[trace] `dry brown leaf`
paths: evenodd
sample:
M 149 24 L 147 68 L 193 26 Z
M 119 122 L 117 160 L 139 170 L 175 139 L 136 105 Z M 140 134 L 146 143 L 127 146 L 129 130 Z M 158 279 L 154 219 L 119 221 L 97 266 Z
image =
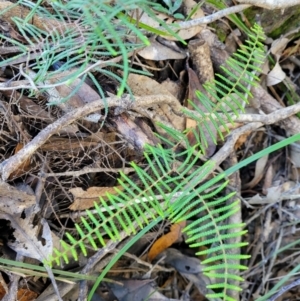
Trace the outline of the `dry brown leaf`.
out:
M 282 53 L 286 47 L 290 40 L 284 37 L 280 37 L 280 38 L 273 41 L 271 46 L 270 51 L 276 57 L 280 57 Z
M 0 199 L 1 211 L 11 215 L 16 215 L 20 214 L 26 209 L 35 205 L 36 203 L 36 198 L 33 192 L 31 195 L 30 193 L 21 188 L 17 188 L 14 186 L 9 185 L 9 184 L 2 181 L 0 181 Z
M 182 221 L 182 222 L 175 224 L 171 225 L 170 232 L 164 235 L 157 240 L 155 242 L 150 249 L 148 254 L 148 258 L 150 262 L 158 255 L 169 247 L 173 244 L 180 238 L 182 231 L 182 230 L 186 225 L 186 221 Z
M 86 190 L 88 191 L 84 191 L 82 188 L 78 187 L 70 189 L 69 192 L 71 192 L 74 198 L 74 202 L 70 205 L 69 209 L 73 211 L 79 211 L 87 209 L 94 207 L 94 202 L 100 203 L 99 202 L 99 197 L 101 197 L 105 198 L 107 194 L 107 193 L 112 194 L 117 194 L 117 190 L 116 192 L 115 188 L 118 188 L 119 190 L 123 190 L 122 186 L 117 186 L 113 187 L 91 187 Z
M 298 185 L 293 181 L 288 181 L 284 182 L 281 186 L 282 190 L 282 192 L 286 192 L 290 190 L 293 190 L 292 194 L 298 194 L 300 193 L 300 189 Z
M 73 28 L 75 29 L 77 25 L 73 24 L 64 23 L 56 19 L 44 18 L 35 14 L 31 18 L 26 21 L 40 29 L 44 30 L 47 32 L 54 29 L 61 33 L 65 31 Z M 31 13 L 31 11 L 23 6 L 14 4 L 10 1 L 0 1 L 1 19 L 5 21 L 13 24 L 12 18 L 17 18 L 26 19 L 27 15 Z
M 283 51 L 282 57 L 285 58 L 289 57 L 293 55 L 296 55 L 300 53 L 300 39 L 299 39 L 295 41 L 294 42 L 295 45 L 288 47 Z
M 152 145 L 156 145 L 154 144 L 158 141 L 152 141 L 141 127 L 131 119 L 129 115 L 125 113 L 122 114 L 112 118 L 111 120 L 115 123 L 118 132 L 122 134 L 125 138 L 136 150 L 141 151 L 145 148 L 145 144 Z
M 248 132 L 244 134 L 240 135 L 235 145 L 235 150 L 237 150 L 241 148 L 243 144 L 247 141 L 249 136 L 251 133 L 251 131 Z
M 175 81 L 177 82 L 170 80 L 169 78 L 167 79 L 161 83 L 162 88 L 167 90 L 168 91 L 175 97 L 179 100 L 181 100 L 184 96 L 185 88 L 184 90 L 183 84 L 181 80 Z
M 266 82 L 267 86 L 272 86 L 277 84 L 281 82 L 285 79 L 286 75 L 281 66 L 279 63 L 279 60 L 281 56 L 283 51 L 286 47 L 286 46 L 289 41 L 289 39 L 283 37 L 273 41 L 270 51 L 274 56 L 276 60 L 276 63 L 272 70 L 267 74 L 266 78 Z
M 0 300 L 4 299 L 3 298 L 6 294 L 6 292 L 2 284 L 0 282 Z
M 52 122 L 55 120 L 54 119 L 49 112 L 45 111 L 41 106 L 37 104 L 31 99 L 15 91 L 14 91 L 16 94 L 16 98 L 18 99 L 18 103 L 21 109 L 25 111 L 27 113 L 38 118 L 44 119 L 42 120 L 44 121 Z
M 190 39 L 198 34 L 202 31 L 202 29 L 206 27 L 206 25 L 199 25 L 186 29 L 182 29 L 177 32 L 178 36 L 184 40 L 186 40 Z M 184 0 L 183 2 L 183 6 L 185 11 L 185 15 L 188 16 L 193 9 L 194 9 L 197 4 L 194 0 Z M 192 15 L 191 20 L 201 18 L 205 16 L 203 10 L 199 7 L 197 11 Z M 177 22 L 179 22 L 174 19 L 170 17 L 166 20 L 165 20 L 167 24 L 172 24 Z M 177 40 L 177 38 L 173 36 L 164 36 L 164 38 L 166 38 L 170 40 Z
M 51 137 L 40 149 L 43 151 L 66 151 L 68 150 L 74 152 L 77 150 L 81 150 L 85 147 L 93 147 L 99 144 L 99 142 L 95 141 L 92 140 L 91 137 L 83 138 L 82 140 L 76 139 L 67 138 L 59 137 Z
M 260 205 L 265 204 L 269 204 L 274 203 L 280 200 L 281 194 L 281 187 L 279 186 L 275 186 L 277 187 L 271 187 L 267 189 L 267 195 L 266 197 L 262 197 L 258 194 L 257 194 L 249 199 L 248 202 L 251 205 L 259 204 Z
M 184 40 L 186 40 L 190 39 L 196 35 L 201 32 L 201 30 L 207 25 L 199 25 L 186 29 L 182 29 L 177 32 L 176 32 L 178 36 Z M 140 10 L 139 10 L 139 22 L 146 24 L 149 26 L 157 28 L 161 25 L 144 11 Z M 197 4 L 194 0 L 184 0 L 183 3 L 183 7 L 185 11 L 185 15 L 188 16 L 190 12 L 194 9 Z M 175 24 L 181 21 L 179 21 L 168 15 L 161 13 L 157 13 L 156 16 L 159 19 L 163 20 L 168 24 Z M 197 19 L 203 17 L 204 17 L 204 13 L 200 7 L 199 7 L 197 11 L 192 15 L 191 19 Z M 163 38 L 175 41 L 179 39 L 173 36 L 175 35 L 164 35 Z
M 1 33 L 7 37 L 14 39 L 20 42 L 26 43 L 27 41 L 17 32 L 9 22 L 5 21 L 4 22 L 2 18 L 0 20 L 0 29 Z
M 206 93 L 202 86 L 195 71 L 188 66 L 187 65 L 188 77 L 189 75 L 188 99 L 192 101 L 198 108 L 204 112 L 207 112 L 206 108 L 201 102 L 196 95 L 196 91 L 200 91 Z M 204 125 L 202 130 L 203 130 L 207 144 L 205 148 L 205 155 L 210 157 L 215 151 L 216 145 Z M 193 132 L 199 133 L 197 122 L 194 120 L 187 118 L 186 121 L 186 129 L 197 129 Z M 196 145 L 197 139 L 192 131 L 188 131 L 187 135 L 190 145 Z M 217 140 L 217 134 L 215 128 L 211 122 L 207 121 L 210 126 L 210 130 L 215 136 L 215 140 Z M 192 108 L 188 103 L 187 107 L 192 110 Z M 203 140 L 202 144 L 205 145 L 205 143 Z
M 243 189 L 247 189 L 252 188 L 264 177 L 264 170 L 268 161 L 269 156 L 267 155 L 266 155 L 257 160 L 255 170 L 255 174 L 253 179 L 248 183 L 243 186 Z
M 272 70 L 267 74 L 266 81 L 267 86 L 272 86 L 277 84 L 281 82 L 285 79 L 286 75 L 286 74 L 282 69 L 279 63 L 280 62 L 277 62 Z
M 157 61 L 175 59 L 184 59 L 186 56 L 186 54 L 176 51 L 160 43 L 154 38 L 150 40 L 151 44 L 148 46 L 139 51 L 138 52 L 139 55 L 145 59 Z
M 268 190 L 272 185 L 273 178 L 274 174 L 273 165 L 271 164 L 268 168 L 266 172 L 266 173 L 263 186 L 262 191 L 262 193 L 266 195 L 268 191 Z
M 32 224 L 33 217 L 35 216 L 34 207 L 27 209 L 25 219 L 21 217 L 15 216 L 13 220 L 11 221 L 12 225 L 15 229 L 14 233 L 15 241 L 13 242 L 8 242 L 8 246 L 21 256 L 25 256 L 36 259 L 40 261 L 43 261 L 51 256 L 53 251 L 53 246 L 51 232 L 50 228 L 46 220 L 42 219 L 36 226 Z M 42 225 L 42 232 L 41 230 Z
M 63 85 L 56 87 L 56 89 L 59 94 L 61 98 L 65 98 L 72 94 L 75 90 L 77 92 L 70 98 L 69 98 L 67 102 L 61 103 L 60 104 L 61 109 L 62 109 L 66 112 L 67 112 L 76 108 L 84 106 L 86 104 L 96 100 L 100 99 L 100 97 L 98 93 L 94 90 L 87 84 L 80 79 L 76 79 L 69 85 Z M 50 83 L 54 83 L 56 81 L 51 79 L 49 81 Z M 77 87 L 80 86 L 79 88 Z
M 17 295 L 17 300 L 20 301 L 32 301 L 36 299 L 37 297 L 37 293 L 34 292 L 27 289 L 24 289 L 22 288 L 18 290 Z M 3 287 L 0 282 L 0 300 L 2 300 L 6 294 L 6 293 Z
M 17 296 L 17 300 L 20 301 L 32 301 L 36 299 L 37 297 L 37 293 L 34 292 L 27 289 L 22 289 L 22 288 L 18 290 Z
M 171 93 L 160 84 L 154 80 L 146 76 L 135 74 L 129 74 L 127 81 L 128 85 L 135 96 L 156 95 L 160 94 L 164 95 L 168 95 L 174 97 L 174 102 L 179 102 Z M 159 106 L 163 112 L 164 116 L 159 116 L 162 118 L 167 118 L 168 122 L 170 122 L 174 128 L 180 131 L 184 130 L 185 126 L 185 122 L 184 117 L 178 116 L 172 112 L 172 110 L 169 105 L 165 104 L 160 104 Z

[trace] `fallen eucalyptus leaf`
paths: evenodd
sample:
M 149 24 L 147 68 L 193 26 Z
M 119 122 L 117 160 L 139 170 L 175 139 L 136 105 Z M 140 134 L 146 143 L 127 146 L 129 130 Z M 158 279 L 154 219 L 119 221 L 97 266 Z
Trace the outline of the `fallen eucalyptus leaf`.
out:
M 146 59 L 151 60 L 157 61 L 175 59 L 183 59 L 187 56 L 183 53 L 178 52 L 164 45 L 163 45 L 154 39 L 151 39 L 151 44 L 138 52 L 139 55 Z
M 269 72 L 266 79 L 267 83 L 267 86 L 272 86 L 277 84 L 281 82 L 285 79 L 286 75 L 284 71 L 282 69 L 279 63 L 280 62 L 277 62 L 273 69 Z

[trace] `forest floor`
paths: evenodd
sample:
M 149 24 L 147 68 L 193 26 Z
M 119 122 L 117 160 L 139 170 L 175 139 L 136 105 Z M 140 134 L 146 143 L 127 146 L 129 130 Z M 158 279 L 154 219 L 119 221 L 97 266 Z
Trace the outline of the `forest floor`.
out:
M 172 39 L 152 32 L 155 28 L 162 29 L 154 17 L 141 10 L 121 11 L 142 24 L 146 24 L 151 30 L 140 29 L 150 42 L 147 48 L 131 28 L 119 34 L 128 24 L 116 13 L 102 32 L 116 53 L 102 42 L 89 40 L 87 33 L 105 9 L 103 5 L 88 24 L 84 23 L 84 9 L 74 0 L 61 3 L 74 14 L 57 18 L 58 9 L 49 1 L 43 1 L 39 9 L 33 9 L 35 1 L 0 1 L 0 231 L 0 299 L 8 301 L 85 300 L 99 274 L 105 277 L 92 297 L 93 301 L 191 300 L 204 301 L 206 294 L 222 289 L 205 287 L 212 281 L 204 275 L 202 262 L 207 257 L 195 254 L 213 246 L 191 248 L 184 227 L 210 213 L 205 211 L 175 223 L 162 217 L 120 256 L 116 257 L 135 237 L 132 230 L 128 232 L 112 211 L 117 208 L 121 213 L 126 204 L 114 205 L 119 196 L 128 202 L 152 202 L 143 192 L 150 190 L 146 181 L 152 177 L 158 182 L 160 178 L 156 174 L 164 169 L 170 149 L 175 154 L 185 149 L 184 137 L 191 147 L 202 141 L 201 155 L 193 168 L 199 168 L 206 162 L 215 162 L 214 167 L 195 188 L 261 151 L 266 151 L 260 157 L 232 173 L 225 189 L 211 198 L 219 198 L 235 192 L 231 199 L 239 202 L 238 210 L 227 220 L 248 231 L 236 241 L 238 253 L 248 255 L 234 262 L 249 269 L 236 268 L 244 282 L 233 282 L 241 291 L 227 290 L 231 300 L 251 301 L 300 300 L 299 272 L 300 266 L 300 240 L 297 226 L 300 221 L 300 145 L 295 142 L 270 152 L 266 149 L 300 132 L 300 36 L 299 31 L 300 5 L 275 10 L 236 4 L 226 5 L 229 1 L 158 1 L 165 12 L 152 11 L 154 15 L 170 24 L 177 22 L 183 26 Z M 224 74 L 221 66 L 244 44 L 255 21 L 260 24 L 265 35 L 262 42 L 265 53 L 256 87 L 245 86 L 247 101 L 242 112 L 231 122 L 204 122 L 202 131 L 196 121 L 181 113 L 183 108 L 203 114 L 211 114 L 210 109 L 199 101 L 197 91 L 208 94 L 203 85 L 217 79 L 216 73 Z M 53 254 L 53 248 L 61 249 L 61 239 L 87 252 L 86 256 L 66 253 L 68 264 L 62 258 L 50 268 L 44 261 Z M 98 234 L 87 226 L 82 226 L 90 235 L 80 234 L 81 217 L 90 218 L 86 209 L 101 218 Z M 170 148 L 171 131 L 161 128 L 158 123 L 173 129 L 184 140 Z M 169 196 L 153 184 L 150 196 L 160 200 Z M 94 250 L 91 240 L 100 235 L 104 242 Z M 156 148 L 149 160 L 145 156 L 146 144 Z M 125 76 L 126 86 L 122 97 L 117 96 Z M 210 191 L 207 187 L 203 194 L 208 195 L 220 185 L 216 182 Z M 183 169 L 179 165 L 172 168 L 172 176 Z M 114 7 L 119 1 L 106 1 L 110 10 Z M 116 37 L 108 24 L 120 30 Z M 213 107 L 217 105 L 213 95 L 208 95 Z M 191 27 L 189 21 L 205 20 Z M 162 145 L 161 158 L 154 161 Z M 76 241 L 66 240 L 69 232 Z M 137 218 L 131 226 L 138 230 Z M 135 165 L 145 172 L 142 177 Z M 179 180 L 189 177 L 191 170 Z M 98 211 L 93 207 L 96 201 L 99 205 Z M 184 161 L 183 155 L 177 161 L 172 164 Z M 193 135 L 186 129 L 196 129 Z M 166 177 L 161 185 L 167 187 Z M 96 49 L 91 56 L 90 47 Z M 224 300 L 215 296 L 211 300 Z M 80 240 L 86 247 L 77 245 Z M 191 19 L 182 21 L 181 16 Z M 86 0 L 92 6 L 94 1 Z

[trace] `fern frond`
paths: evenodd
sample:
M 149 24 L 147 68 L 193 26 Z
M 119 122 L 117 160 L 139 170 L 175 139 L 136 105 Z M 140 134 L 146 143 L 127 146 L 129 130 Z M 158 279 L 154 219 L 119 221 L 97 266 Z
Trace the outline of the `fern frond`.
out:
M 223 191 L 227 184 L 224 179 L 225 173 L 208 181 L 203 182 L 215 167 L 214 161 L 207 161 L 204 165 L 201 160 L 201 153 L 196 149 L 200 146 L 200 137 L 197 145 L 191 146 L 185 134 L 177 131 L 166 126 L 162 126 L 168 134 L 169 139 L 161 137 L 168 147 L 149 145 L 145 147 L 145 157 L 147 169 L 142 168 L 135 163 L 131 164 L 140 181 L 135 181 L 121 172 L 119 183 L 123 188 L 116 194 L 108 195 L 106 199 L 100 198 L 100 203 L 95 205 L 94 212 L 87 210 L 87 216 L 81 219 L 81 223 L 75 225 L 77 232 L 76 237 L 66 233 L 70 246 L 63 242 L 61 251 L 56 250 L 52 257 L 49 261 L 67 260 L 67 254 L 71 252 L 75 259 L 78 257 L 77 252 L 79 248 L 86 255 L 86 246 L 96 249 L 105 246 L 107 240 L 119 241 L 121 231 L 129 236 L 162 220 L 167 219 L 174 223 L 187 220 L 188 224 L 184 230 L 188 237 L 187 242 L 192 247 L 204 246 L 207 248 L 197 253 L 206 257 L 203 262 L 206 267 L 203 273 L 220 280 L 211 287 L 223 290 L 212 296 L 220 296 L 225 300 L 230 300 L 227 290 L 239 288 L 228 284 L 230 279 L 240 280 L 238 271 L 243 270 L 245 266 L 232 264 L 233 259 L 246 259 L 245 255 L 232 255 L 230 250 L 243 247 L 246 243 L 230 243 L 231 238 L 243 235 L 246 231 L 242 230 L 232 231 L 232 229 L 241 229 L 243 225 L 239 224 L 227 224 L 227 219 L 239 209 L 237 202 L 227 203 L 233 194 L 224 195 Z M 220 76 L 220 80 L 206 86 L 207 91 L 216 99 L 216 103 L 212 102 L 207 96 L 200 93 L 197 94 L 208 113 L 204 114 L 194 105 L 195 114 L 190 110 L 188 116 L 198 121 L 200 135 L 204 136 L 203 127 L 209 132 L 211 124 L 222 135 L 219 129 L 220 124 L 225 126 L 223 114 L 230 120 L 231 113 L 227 112 L 229 107 L 236 116 L 244 107 L 243 103 L 250 95 L 249 89 L 244 89 L 245 84 L 251 83 L 257 79 L 255 75 L 257 63 L 261 61 L 261 57 L 255 55 L 261 53 L 262 47 L 259 41 L 262 35 L 260 29 L 255 27 L 250 46 L 245 47 L 239 54 L 245 58 L 236 63 L 237 58 L 231 60 L 227 68 L 232 68 L 230 72 L 226 69 L 227 76 Z
M 48 10 L 41 5 L 42 1 L 19 0 L 16 5 L 12 5 L 0 13 L 0 15 L 18 5 L 29 11 L 28 15 L 23 17 L 13 17 L 12 20 L 20 33 L 27 43 L 26 47 L 12 38 L 2 37 L 13 45 L 18 47 L 20 52 L 17 56 L 0 61 L 0 66 L 6 66 L 17 58 L 24 56 L 30 58 L 30 51 L 35 51 L 35 60 L 31 63 L 30 68 L 37 73 L 33 81 L 38 86 L 52 80 L 57 84 L 75 80 L 79 74 L 91 74 L 86 71 L 93 63 L 105 62 L 98 71 L 106 74 L 110 77 L 115 77 L 115 73 L 102 67 L 112 67 L 117 65 L 109 59 L 116 56 L 122 56 L 122 64 L 118 65 L 124 75 L 116 79 L 120 82 L 119 95 L 123 93 L 126 87 L 126 82 L 129 71 L 135 72 L 129 66 L 127 56 L 130 51 L 136 50 L 149 44 L 147 37 L 138 26 L 138 21 L 133 21 L 131 13 L 138 8 L 149 12 L 154 4 L 146 0 L 131 0 L 125 1 L 117 0 L 112 4 L 106 1 L 82 0 L 73 0 L 67 1 L 61 0 L 51 1 L 47 3 L 52 7 Z M 138 38 L 136 43 L 127 42 L 123 37 L 133 35 L 132 41 Z M 104 96 L 104 92 L 95 79 L 94 84 L 98 87 L 100 96 Z M 42 21 L 43 25 L 36 23 L 32 24 L 33 17 Z M 63 61 L 55 71 L 51 67 Z M 164 25 L 167 33 L 172 34 L 171 29 Z
M 215 142 L 216 138 L 213 133 L 212 128 L 214 128 L 222 140 L 224 139 L 223 135 L 219 128 L 221 124 L 228 133 L 229 129 L 226 124 L 226 120 L 233 124 L 232 113 L 237 116 L 244 111 L 245 104 L 248 104 L 248 98 L 252 96 L 250 91 L 251 87 L 255 85 L 258 80 L 256 73 L 260 71 L 260 67 L 263 63 L 265 58 L 263 45 L 261 42 L 264 36 L 262 29 L 256 24 L 252 29 L 252 33 L 249 37 L 244 46 L 240 49 L 231 57 L 227 60 L 225 66 L 222 66 L 223 74 L 216 74 L 216 78 L 213 82 L 207 83 L 204 86 L 207 95 L 199 91 L 195 93 L 199 101 L 209 113 L 205 114 L 196 103 L 189 102 L 196 114 L 190 111 L 184 111 L 188 117 L 197 121 L 197 128 L 200 135 L 194 133 L 194 137 L 198 137 L 197 141 L 201 148 L 201 143 L 207 145 L 207 138 L 203 130 L 205 127 L 211 139 Z M 212 98 L 216 101 L 214 102 L 210 99 Z M 194 131 L 190 129 L 186 131 Z

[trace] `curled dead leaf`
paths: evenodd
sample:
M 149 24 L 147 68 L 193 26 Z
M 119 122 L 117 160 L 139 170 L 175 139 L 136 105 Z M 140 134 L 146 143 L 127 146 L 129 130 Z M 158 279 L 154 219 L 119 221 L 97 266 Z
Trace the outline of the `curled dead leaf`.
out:
M 175 224 L 171 225 L 170 232 L 157 239 L 150 249 L 148 254 L 148 258 L 150 262 L 158 256 L 156 255 L 158 255 L 169 247 L 173 244 L 180 238 L 182 231 L 182 230 L 186 225 L 186 221 L 182 221 L 182 222 Z

